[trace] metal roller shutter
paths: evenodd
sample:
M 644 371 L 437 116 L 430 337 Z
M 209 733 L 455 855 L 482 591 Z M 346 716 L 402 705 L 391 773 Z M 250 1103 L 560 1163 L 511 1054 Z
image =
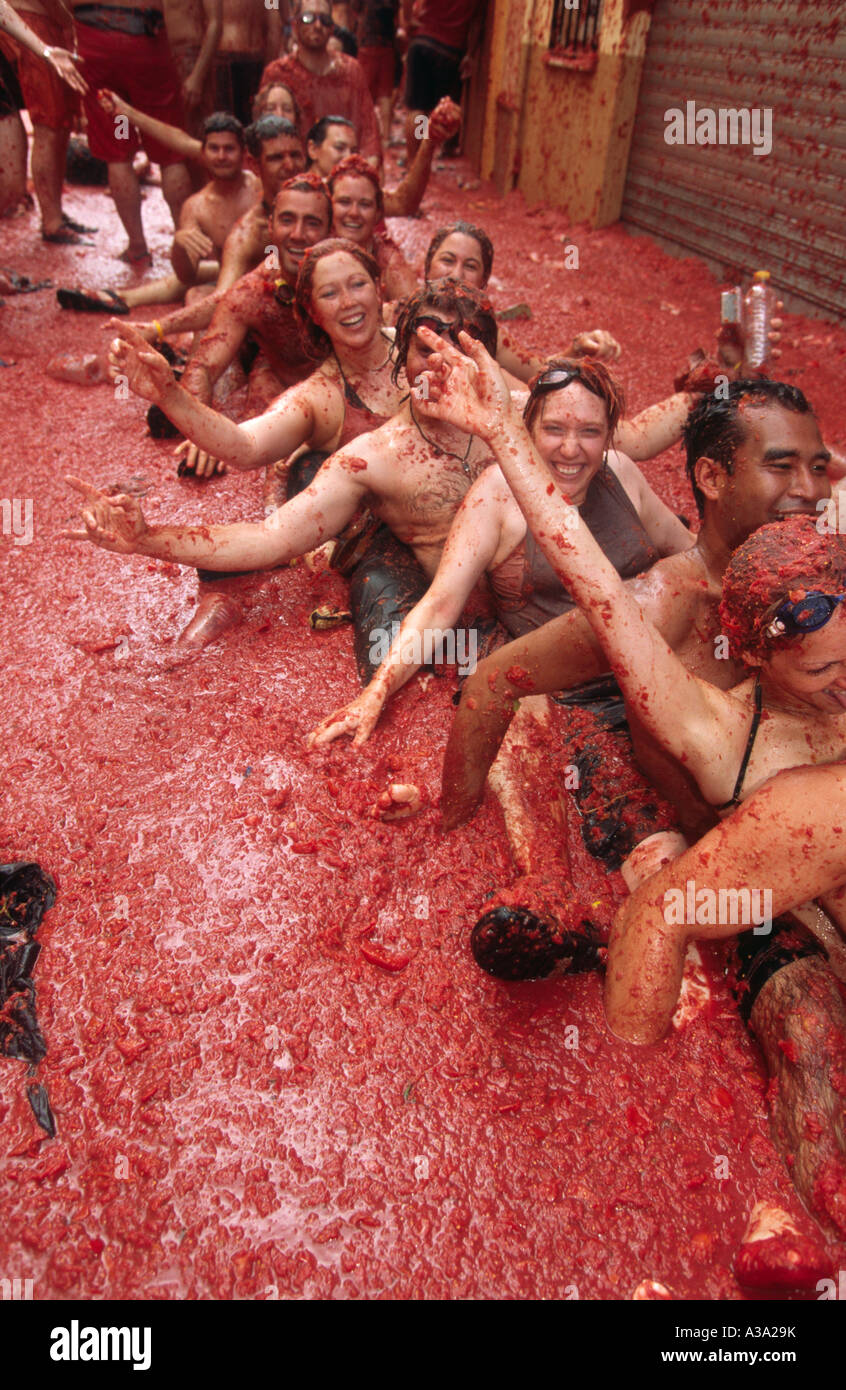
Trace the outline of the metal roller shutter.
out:
M 730 278 L 762 267 L 771 270 L 776 288 L 824 310 L 842 314 L 846 309 L 846 101 L 843 86 L 846 58 L 846 8 L 841 0 L 764 0 L 716 0 L 657 0 L 649 34 L 621 216 L 623 221 L 695 252 L 721 265 Z M 685 109 L 691 100 L 700 108 L 772 108 L 772 151 L 756 156 L 749 145 L 666 144 L 666 110 Z

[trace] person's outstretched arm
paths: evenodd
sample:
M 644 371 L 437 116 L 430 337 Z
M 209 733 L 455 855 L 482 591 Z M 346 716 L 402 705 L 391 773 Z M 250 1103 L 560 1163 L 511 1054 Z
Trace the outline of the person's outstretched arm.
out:
M 462 352 L 422 328 L 423 339 L 436 350 L 424 375 L 428 385 L 414 387 L 415 403 L 422 416 L 446 421 L 486 439 L 545 556 L 588 618 L 628 701 L 669 754 L 686 759 L 693 776 L 713 752 L 714 724 L 725 711 L 725 695 L 691 675 L 648 619 L 563 492 L 552 471 L 538 455 L 491 356 L 466 333 L 461 336 Z
M 202 156 L 202 143 L 179 128 L 147 115 L 131 105 L 113 91 L 106 89 L 97 95 L 101 105 L 107 114 L 124 116 L 141 131 L 179 154 L 184 159 L 200 160 Z
M 340 453 L 327 462 L 311 485 L 262 522 L 212 526 L 148 526 L 137 498 L 125 495 L 111 496 L 77 478 L 68 476 L 65 481 L 83 496 L 86 502 L 81 515 L 84 529 L 64 532 L 67 539 L 85 540 L 119 554 L 135 554 L 224 573 L 275 567 L 301 555 L 334 537 L 354 516 L 366 493 L 367 466 L 350 451 L 346 456 Z
M 167 362 L 138 332 L 134 326 L 119 323 L 120 338 L 113 343 L 109 359 L 113 374 L 124 374 L 132 391 L 158 405 L 193 444 L 208 452 L 209 456 L 241 470 L 253 469 L 286 457 L 311 437 L 314 421 L 307 382 L 299 384 L 283 394 L 268 411 L 252 420 L 237 424 L 198 400 L 176 381 Z
M 486 475 L 496 470 L 485 470 L 467 495 L 452 524 L 437 571 L 427 592 L 406 617 L 386 657 L 364 691 L 350 703 L 329 715 L 309 736 L 309 747 L 322 746 L 343 735 L 352 735 L 354 747 L 362 746 L 373 730 L 386 703 L 419 669 L 432 647 L 435 631 L 441 639 L 458 619 L 477 581 L 494 560 L 501 538 L 501 505 L 509 500 L 508 491 L 500 477 L 498 488 L 493 488 Z

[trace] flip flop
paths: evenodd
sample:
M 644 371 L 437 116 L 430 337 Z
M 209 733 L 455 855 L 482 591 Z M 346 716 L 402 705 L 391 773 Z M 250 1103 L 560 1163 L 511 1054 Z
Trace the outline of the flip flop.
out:
M 104 313 L 111 316 L 127 315 L 131 312 L 130 307 L 114 290 L 106 289 L 99 292 L 91 292 L 62 288 L 57 291 L 57 300 L 62 308 L 86 313 Z M 108 295 L 109 303 L 102 299 L 100 295 Z
M 86 226 L 63 214 L 62 219 L 62 226 L 76 233 L 83 234 L 93 234 L 98 232 L 98 228 Z

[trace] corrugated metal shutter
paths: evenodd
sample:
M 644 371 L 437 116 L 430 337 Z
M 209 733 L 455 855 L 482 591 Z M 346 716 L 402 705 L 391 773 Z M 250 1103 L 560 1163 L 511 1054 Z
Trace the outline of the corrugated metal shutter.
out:
M 843 90 L 846 55 L 846 9 L 842 0 L 763 0 L 657 0 L 648 41 L 622 211 L 622 220 L 716 261 L 732 277 L 761 267 L 771 270 L 775 286 L 829 312 L 846 313 L 846 97 Z M 664 113 L 672 107 L 685 111 L 688 100 L 707 108 L 772 108 L 772 153 L 756 156 L 748 145 L 667 145 Z

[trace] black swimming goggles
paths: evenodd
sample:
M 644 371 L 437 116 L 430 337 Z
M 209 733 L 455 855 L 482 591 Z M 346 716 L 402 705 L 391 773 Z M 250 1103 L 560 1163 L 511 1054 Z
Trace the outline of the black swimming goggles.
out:
M 446 323 L 431 315 L 426 314 L 418 316 L 413 322 L 412 329 L 416 332 L 420 327 L 425 328 L 442 337 L 447 338 L 461 351 L 460 344 L 458 338 L 458 333 L 463 331 L 476 341 L 483 341 L 484 334 L 482 329 L 471 323 Z
M 826 625 L 839 605 L 846 599 L 846 593 L 838 595 L 827 594 L 820 591 L 808 591 L 802 599 L 795 601 L 786 600 L 779 605 L 766 629 L 766 635 L 773 638 L 813 632 Z

